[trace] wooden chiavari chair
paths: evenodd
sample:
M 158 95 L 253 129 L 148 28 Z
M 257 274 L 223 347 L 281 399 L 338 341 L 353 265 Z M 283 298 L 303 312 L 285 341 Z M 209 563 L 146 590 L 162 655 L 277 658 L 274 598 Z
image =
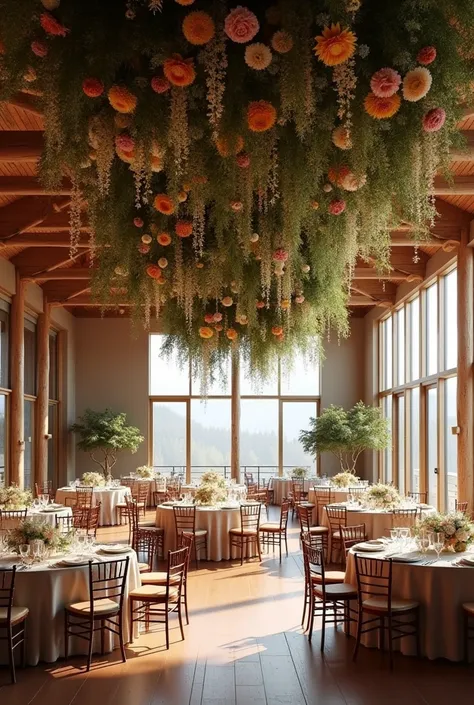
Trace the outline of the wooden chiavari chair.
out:
M 346 558 L 351 547 L 363 541 L 367 540 L 367 536 L 365 523 L 361 523 L 363 524 L 348 526 L 341 526 L 341 537 L 344 549 L 344 554 Z
M 298 485 L 294 484 L 291 496 L 292 512 L 292 518 L 294 519 L 295 510 L 297 513 L 300 506 L 305 506 L 313 510 L 315 506 L 313 503 L 308 502 L 307 498 L 308 496 L 308 492 L 301 490 Z
M 16 566 L 10 569 L 0 569 L 0 641 L 7 641 L 7 647 L 11 682 L 16 684 L 16 678 L 14 654 L 17 647 L 20 647 L 21 653 L 21 660 L 23 668 L 26 666 L 25 655 L 25 645 L 26 627 L 25 623 L 29 613 L 28 608 L 19 606 L 13 606 L 14 591 L 15 587 Z
M 116 504 L 115 509 L 116 514 L 117 522 L 120 526 L 123 522 L 124 514 L 127 522 L 128 518 L 127 506 L 126 502 L 121 502 Z M 136 489 L 137 481 L 133 478 L 121 478 L 121 486 L 129 488 L 131 497 L 136 497 Z
M 0 510 L 0 529 L 10 529 L 18 527 L 20 523 L 26 519 L 27 515 L 27 508 L 20 510 Z
M 129 593 L 131 636 L 131 642 L 133 642 L 133 625 L 137 622 L 145 622 L 145 630 L 149 631 L 150 623 L 165 623 L 166 646 L 169 650 L 169 616 L 177 612 L 182 640 L 184 640 L 184 634 L 181 609 L 183 603 L 182 594 L 188 551 L 188 547 L 184 547 L 168 553 L 168 563 L 166 584 L 145 584 Z
M 244 472 L 244 482 L 247 487 L 248 487 L 249 484 L 254 484 L 253 473 L 249 472 Z
M 349 622 L 355 621 L 351 615 L 350 602 L 357 599 L 357 592 L 352 585 L 341 582 L 327 581 L 322 550 L 304 542 L 303 547 L 304 560 L 307 561 L 307 572 L 310 577 L 311 593 L 309 626 L 308 631 L 308 640 L 311 642 L 315 616 L 322 616 L 322 626 L 320 650 L 324 650 L 326 624 L 335 624 L 336 628 L 338 623 L 343 623 L 346 635 L 349 636 Z
M 463 514 L 468 514 L 468 502 L 466 501 L 459 501 L 455 498 L 455 511 L 465 513 Z
M 302 505 L 298 506 L 298 516 L 300 524 L 300 542 L 302 542 L 304 534 L 308 534 L 312 537 L 318 537 L 327 557 L 328 545 L 328 541 L 329 529 L 324 526 L 319 526 L 313 525 L 313 508 Z
M 426 504 L 427 502 L 427 497 L 428 493 L 426 491 L 424 492 L 408 492 L 407 495 L 408 497 L 413 499 L 419 504 Z
M 354 554 L 358 592 L 358 621 L 356 642 L 353 655 L 354 662 L 357 657 L 362 635 L 369 632 L 379 631 L 381 649 L 383 652 L 385 631 L 388 635 L 390 670 L 393 670 L 393 640 L 412 636 L 416 637 L 416 653 L 420 657 L 419 603 L 415 601 L 393 597 L 392 588 L 392 558 L 381 559 L 364 557 Z
M 89 642 L 87 672 L 91 667 L 94 635 L 96 631 L 100 631 L 101 639 L 101 653 L 104 654 L 105 631 L 108 631 L 119 637 L 122 661 L 126 663 L 126 658 L 123 634 L 123 605 L 130 558 L 99 563 L 89 563 L 89 600 L 70 604 L 65 607 L 65 659 L 69 654 L 69 636 L 82 638 Z
M 287 528 L 290 505 L 289 501 L 284 499 L 282 502 L 280 512 L 280 521 L 275 523 L 267 522 L 259 525 L 259 529 L 260 541 L 262 546 L 272 547 L 274 551 L 276 545 L 278 545 L 279 551 L 279 560 L 281 564 L 282 545 L 282 541 L 285 541 L 286 554 L 288 558 Z
M 65 505 L 79 508 L 84 509 L 88 509 L 92 507 L 93 501 L 93 487 L 76 487 L 75 497 L 66 497 L 65 501 Z
M 157 548 L 159 556 L 163 556 L 164 530 L 160 527 L 156 527 L 153 521 L 141 522 L 139 520 L 139 508 L 135 500 L 128 496 L 126 497 L 129 527 L 129 542 L 136 551 L 140 537 L 141 531 L 154 532 L 157 536 Z
M 348 495 L 352 495 L 355 498 L 362 496 L 367 491 L 366 487 L 355 486 L 357 487 L 349 487 L 347 490 Z
M 158 557 L 159 553 L 160 539 L 160 534 L 152 528 L 148 530 L 144 528 L 141 528 L 138 533 L 134 545 L 134 549 L 136 552 L 139 559 L 139 570 L 141 574 L 153 572 L 155 561 Z M 140 557 L 144 556 L 145 561 L 140 561 Z
M 421 517 L 421 513 L 417 508 L 409 509 L 393 509 L 391 513 L 392 513 L 392 527 L 414 528 L 417 518 Z
M 184 577 L 183 580 L 182 599 L 185 610 L 186 624 L 189 624 L 187 593 L 188 595 L 187 589 L 188 575 L 191 559 L 194 537 L 190 534 L 182 533 L 179 538 L 178 548 L 188 548 Z M 166 585 L 168 575 L 166 571 L 157 571 L 153 572 L 145 573 L 141 575 L 142 585 Z
M 316 506 L 317 510 L 316 515 L 316 522 L 320 524 L 322 517 L 322 511 L 323 507 L 333 503 L 334 501 L 334 492 L 330 488 L 326 489 L 327 488 L 322 489 L 315 487 L 314 489 Z
M 194 506 L 173 507 L 175 525 L 176 539 L 176 545 L 179 545 L 182 534 L 191 534 L 194 539 L 194 553 L 196 568 L 199 566 L 199 553 L 204 550 L 205 561 L 207 558 L 207 530 L 196 528 L 196 506 Z
M 57 529 L 63 534 L 68 534 L 74 530 L 74 520 L 73 515 L 56 515 L 56 519 L 55 524 Z
M 94 507 L 87 508 L 75 507 L 72 508 L 72 514 L 73 528 L 84 530 L 89 535 L 96 537 L 99 523 L 101 503 L 100 503 Z
M 341 533 L 341 527 L 347 525 L 347 508 L 345 507 L 326 506 L 326 511 L 329 524 L 329 535 L 331 548 L 330 549 L 330 560 L 334 559 L 333 558 L 334 553 L 336 550 L 339 556 L 343 553 L 343 545 Z
M 247 486 L 247 496 L 246 494 L 247 499 L 257 501 L 258 487 L 257 483 L 253 482 L 249 482 L 246 486 Z
M 153 503 L 155 507 L 156 507 L 166 500 L 166 477 L 158 477 L 155 481 L 153 493 Z
M 231 528 L 229 532 L 230 550 L 232 556 L 232 547 L 236 547 L 240 549 L 241 557 L 241 565 L 243 565 L 244 551 L 247 553 L 247 549 L 250 545 L 255 544 L 260 562 L 261 560 L 261 552 L 259 538 L 259 532 L 261 504 L 243 504 L 240 508 L 241 527 Z
M 42 495 L 47 495 L 51 501 L 54 497 L 53 484 L 51 480 L 38 483 L 36 481 L 34 485 L 35 489 L 35 497 L 38 498 Z

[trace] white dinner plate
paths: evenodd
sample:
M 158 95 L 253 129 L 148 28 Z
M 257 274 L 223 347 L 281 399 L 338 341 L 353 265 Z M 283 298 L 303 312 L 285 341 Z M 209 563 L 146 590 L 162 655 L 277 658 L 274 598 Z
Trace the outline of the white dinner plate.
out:
M 419 503 L 416 505 L 420 508 L 425 509 L 431 508 L 431 505 L 424 503 Z
M 397 554 L 390 556 L 394 562 L 407 563 L 414 563 L 422 560 L 418 554 L 408 553 L 404 554 Z
M 382 544 L 375 544 L 367 542 L 363 542 L 358 544 L 353 547 L 356 551 L 371 552 L 379 552 L 385 550 L 385 546 Z
M 79 566 L 86 565 L 90 562 L 91 558 L 84 556 L 72 556 L 61 559 L 60 563 L 67 566 Z
M 460 560 L 460 562 L 465 563 L 463 564 L 474 566 L 474 556 L 463 556 Z
M 39 511 L 44 512 L 56 512 L 61 510 L 65 508 L 64 505 L 57 505 L 53 504 L 55 505 L 50 505 Z
M 100 549 L 102 552 L 112 554 L 121 554 L 128 553 L 132 550 L 131 547 L 124 545 L 115 545 L 111 544 L 109 545 L 102 545 Z

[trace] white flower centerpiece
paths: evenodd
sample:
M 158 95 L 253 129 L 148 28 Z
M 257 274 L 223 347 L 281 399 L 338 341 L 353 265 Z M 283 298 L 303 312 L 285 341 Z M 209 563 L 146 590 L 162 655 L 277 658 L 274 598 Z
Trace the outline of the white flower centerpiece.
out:
M 135 475 L 139 478 L 145 480 L 153 480 L 157 474 L 152 466 L 145 465 L 136 468 Z
M 65 534 L 58 529 L 47 522 L 41 522 L 26 519 L 20 523 L 17 527 L 8 532 L 8 536 L 7 540 L 8 546 L 12 551 L 19 553 L 19 547 L 24 544 L 29 544 L 35 541 L 43 541 L 46 548 L 52 551 L 60 553 L 66 551 L 69 547 L 73 538 L 73 532 Z
M 430 533 L 441 533 L 444 537 L 444 550 L 453 550 L 456 552 L 464 552 L 467 548 L 474 540 L 474 525 L 464 513 L 455 511 L 447 513 L 435 513 L 427 516 L 417 523 L 415 529 L 418 536 L 423 532 Z
M 32 504 L 33 500 L 32 494 L 30 490 L 23 490 L 15 484 L 8 487 L 0 487 L 0 508 L 7 510 L 16 510 L 23 509 L 30 506 Z
M 391 510 L 400 506 L 401 502 L 401 498 L 397 489 L 392 485 L 380 483 L 377 483 L 368 488 L 361 498 L 361 501 L 364 506 L 370 509 L 381 510 Z
M 201 505 L 214 506 L 227 499 L 227 492 L 226 483 L 224 477 L 213 471 L 210 471 L 203 474 L 200 486 L 198 488 L 195 493 L 195 500 L 196 504 Z
M 331 479 L 333 486 L 343 489 L 355 486 L 359 484 L 360 478 L 353 473 L 348 471 L 343 471 L 333 476 Z
M 292 479 L 304 480 L 308 475 L 309 473 L 308 469 L 303 467 L 294 467 L 293 469 L 288 472 L 288 476 Z
M 101 487 L 105 486 L 106 482 L 104 477 L 101 473 L 97 472 L 87 472 L 82 475 L 81 482 L 81 486 L 92 487 Z

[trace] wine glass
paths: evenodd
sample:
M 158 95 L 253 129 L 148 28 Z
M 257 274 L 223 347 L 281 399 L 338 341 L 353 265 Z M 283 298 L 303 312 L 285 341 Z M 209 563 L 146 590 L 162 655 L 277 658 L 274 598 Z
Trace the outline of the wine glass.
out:
M 27 567 L 31 564 L 32 560 L 29 544 L 21 544 L 19 547 L 19 551 L 21 559 L 22 564 L 26 567 Z
M 444 547 L 444 534 L 443 534 L 439 532 L 435 532 L 432 536 L 433 538 L 432 545 L 437 554 L 437 558 L 439 561 L 441 551 Z

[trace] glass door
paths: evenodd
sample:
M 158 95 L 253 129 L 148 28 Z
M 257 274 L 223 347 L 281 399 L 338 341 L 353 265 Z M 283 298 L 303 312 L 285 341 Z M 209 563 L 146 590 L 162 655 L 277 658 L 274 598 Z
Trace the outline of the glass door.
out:
M 438 391 L 437 386 L 431 386 L 426 389 L 426 460 L 428 503 L 433 506 L 438 507 Z
M 187 433 L 188 403 L 184 401 L 152 401 L 152 462 L 155 469 L 166 475 L 185 474 L 187 462 Z

